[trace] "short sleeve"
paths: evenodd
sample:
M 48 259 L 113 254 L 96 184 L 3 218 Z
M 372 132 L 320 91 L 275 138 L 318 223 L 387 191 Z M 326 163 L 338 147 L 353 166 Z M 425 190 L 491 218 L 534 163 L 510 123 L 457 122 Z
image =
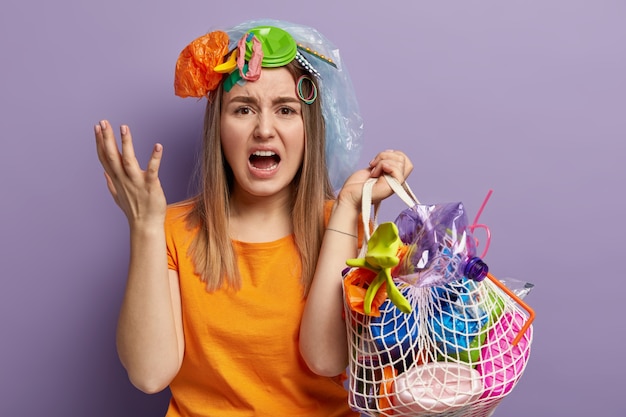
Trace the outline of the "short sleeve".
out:
M 190 204 L 176 205 L 168 207 L 165 222 L 165 232 L 168 264 L 168 268 L 179 272 L 180 266 L 180 259 L 186 255 L 190 241 L 193 235 L 190 231 L 187 226 L 186 218 L 192 208 Z

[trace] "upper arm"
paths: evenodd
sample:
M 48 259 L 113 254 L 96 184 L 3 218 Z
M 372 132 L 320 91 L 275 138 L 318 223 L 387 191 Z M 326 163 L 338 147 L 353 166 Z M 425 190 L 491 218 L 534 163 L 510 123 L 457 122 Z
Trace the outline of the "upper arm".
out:
M 178 272 L 169 268 L 168 272 L 170 288 L 171 300 L 174 323 L 175 327 L 178 351 L 178 368 L 180 368 L 183 359 L 185 346 L 183 326 L 182 315 L 182 307 L 179 277 Z

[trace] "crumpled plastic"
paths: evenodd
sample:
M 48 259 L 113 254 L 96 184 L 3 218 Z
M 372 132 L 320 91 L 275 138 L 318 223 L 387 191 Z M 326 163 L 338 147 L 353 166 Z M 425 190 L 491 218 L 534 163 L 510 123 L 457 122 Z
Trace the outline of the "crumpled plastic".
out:
M 394 363 L 398 367 L 401 361 L 404 363 L 401 370 L 403 370 L 416 360 L 415 355 L 414 347 L 418 345 L 419 331 L 419 313 L 417 309 L 413 309 L 410 313 L 404 313 L 397 308 L 390 300 L 385 300 L 383 304 L 379 307 L 380 314 L 377 316 L 372 316 L 368 323 L 368 327 L 377 352 L 380 360 L 384 363 Z M 410 292 L 410 287 L 406 285 L 400 290 L 404 296 L 408 297 Z
M 227 33 L 220 31 L 213 31 L 198 38 L 193 41 L 186 47 L 181 52 L 176 64 L 174 87 L 176 96 L 184 97 L 203 97 L 216 88 L 223 76 L 223 74 L 215 72 L 214 68 L 223 62 L 228 52 L 229 40 Z
M 409 246 L 409 254 L 400 263 L 393 277 L 418 287 L 440 286 L 463 278 L 465 274 L 464 269 L 467 259 L 475 256 L 476 250 L 475 243 L 471 236 L 463 203 L 458 202 L 441 204 L 427 205 L 419 204 L 400 213 L 394 222 L 398 227 L 400 237 L 403 243 Z
M 447 355 L 455 356 L 464 351 L 468 350 L 474 338 L 478 336 L 481 329 L 489 322 L 490 312 L 486 309 L 492 305 L 480 299 L 481 294 L 478 290 L 479 284 L 471 280 L 464 279 L 460 281 L 449 283 L 442 287 L 435 287 L 431 288 L 432 294 L 433 313 L 429 320 L 432 328 L 434 339 L 441 347 L 442 351 Z
M 352 268 L 347 274 L 344 279 L 344 288 L 345 300 L 352 310 L 361 314 L 365 315 L 364 306 L 364 302 L 367 290 L 369 286 L 376 277 L 378 273 L 365 268 Z M 381 286 L 378 290 L 371 303 L 371 307 L 370 316 L 380 316 L 380 307 L 387 298 L 387 291 L 385 286 Z

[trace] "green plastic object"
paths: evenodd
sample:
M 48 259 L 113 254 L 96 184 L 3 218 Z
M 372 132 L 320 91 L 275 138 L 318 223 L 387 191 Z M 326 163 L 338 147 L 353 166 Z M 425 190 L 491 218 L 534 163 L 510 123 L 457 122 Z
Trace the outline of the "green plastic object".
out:
M 263 53 L 262 67 L 281 67 L 286 65 L 295 58 L 297 51 L 297 45 L 295 40 L 289 33 L 282 29 L 272 26 L 260 26 L 252 29 L 248 32 L 254 34 L 261 42 Z M 245 57 L 248 62 L 252 58 L 252 43 L 248 37 L 246 44 L 246 52 Z
M 366 268 L 377 273 L 376 277 L 367 289 L 364 299 L 364 310 L 365 314 L 370 314 L 372 302 L 379 288 L 384 284 L 386 285 L 387 293 L 391 302 L 404 313 L 410 313 L 412 309 L 411 305 L 398 289 L 392 279 L 391 274 L 391 269 L 400 263 L 396 253 L 402 243 L 399 237 L 399 233 L 396 225 L 392 222 L 387 222 L 379 225 L 374 232 L 367 244 L 368 249 L 364 258 L 350 259 L 346 262 L 348 266 Z

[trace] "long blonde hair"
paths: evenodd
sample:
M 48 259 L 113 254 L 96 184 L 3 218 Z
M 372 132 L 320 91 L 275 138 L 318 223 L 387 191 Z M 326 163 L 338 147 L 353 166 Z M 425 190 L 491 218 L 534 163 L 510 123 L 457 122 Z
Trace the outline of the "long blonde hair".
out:
M 196 272 L 205 283 L 208 291 L 214 291 L 225 286 L 235 289 L 241 288 L 241 278 L 238 270 L 236 256 L 229 234 L 228 224 L 231 192 L 234 182 L 234 176 L 222 153 L 220 135 L 220 119 L 223 89 L 221 83 L 212 94 L 207 104 L 204 123 L 202 158 L 200 165 L 199 179 L 200 191 L 193 199 L 193 208 L 186 217 L 188 227 L 197 231 L 190 246 L 188 254 L 191 258 Z M 314 274 L 324 232 L 324 203 L 334 197 L 327 170 L 325 152 L 325 127 L 319 95 L 312 104 L 301 106 L 305 133 L 305 151 L 302 165 L 292 182 L 293 191 L 292 212 L 294 238 L 300 257 L 302 272 L 301 281 L 306 295 Z M 295 60 L 285 66 L 296 80 L 302 75 L 310 75 Z M 303 89 L 310 87 L 309 83 L 303 83 Z M 303 91 L 306 96 L 311 92 Z

